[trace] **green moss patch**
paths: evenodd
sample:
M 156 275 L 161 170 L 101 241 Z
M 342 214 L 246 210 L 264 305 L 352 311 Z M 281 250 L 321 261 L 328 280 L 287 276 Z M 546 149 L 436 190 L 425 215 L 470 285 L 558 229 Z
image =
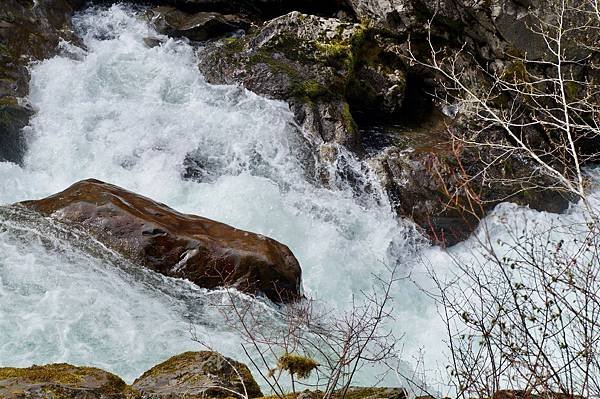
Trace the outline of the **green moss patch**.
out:
M 118 377 L 114 375 L 97 368 L 89 367 L 78 367 L 67 364 L 51 364 L 42 366 L 34 366 L 27 368 L 0 368 L 0 380 L 11 379 L 16 379 L 33 383 L 46 383 L 59 384 L 71 386 L 77 386 L 86 383 L 86 379 L 93 378 L 98 380 L 101 384 L 114 389 L 120 389 L 125 388 L 126 384 Z

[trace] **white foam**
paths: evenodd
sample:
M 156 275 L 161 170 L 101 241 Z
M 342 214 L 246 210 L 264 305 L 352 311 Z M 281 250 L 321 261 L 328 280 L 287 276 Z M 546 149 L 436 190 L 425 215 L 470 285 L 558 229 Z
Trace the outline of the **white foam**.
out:
M 454 247 L 449 253 L 437 248 L 420 247 L 411 225 L 397 220 L 379 192 L 363 195 L 340 184 L 337 189 L 327 189 L 314 184 L 310 144 L 297 129 L 286 103 L 267 100 L 238 87 L 208 85 L 197 71 L 195 49 L 184 42 L 161 37 L 149 28 L 143 19 L 122 5 L 81 13 L 75 22 L 84 40 L 86 51 L 65 44 L 65 54 L 33 66 L 29 100 L 37 111 L 27 132 L 29 147 L 23 168 L 0 162 L 0 204 L 46 196 L 63 189 L 78 180 L 92 177 L 110 182 L 165 203 L 183 212 L 202 215 L 277 239 L 290 247 L 302 264 L 305 293 L 341 310 L 348 308 L 352 295 L 372 286 L 371 273 L 380 271 L 382 263 L 399 262 L 415 283 L 404 281 L 394 288 L 394 334 L 403 337 L 402 359 L 413 366 L 424 348 L 426 369 L 444 370 L 444 330 L 434 305 L 418 288 L 432 288 L 427 266 L 441 273 L 452 267 L 452 258 L 479 256 L 474 239 Z M 20 366 L 59 361 L 95 365 L 114 371 L 130 381 L 156 362 L 187 349 L 199 349 L 187 333 L 191 322 L 203 338 L 216 337 L 214 348 L 241 360 L 238 338 L 219 329 L 218 319 L 204 304 L 207 293 L 188 284 L 147 273 L 132 272 L 118 260 L 92 255 L 68 240 L 58 240 L 50 228 L 32 228 L 6 216 L 0 219 L 0 354 L 0 364 Z M 506 224 L 538 221 L 540 230 L 555 217 L 562 221 L 581 219 L 581 210 L 575 207 L 565 216 L 554 216 L 504 204 L 489 217 L 493 238 L 505 237 Z M 205 166 L 203 182 L 183 181 L 184 159 L 189 152 Z M 371 180 L 367 167 L 349 156 L 350 164 L 365 181 Z M 375 383 L 374 370 L 364 370 L 357 383 Z M 151 49 L 143 43 L 146 36 L 159 37 L 164 43 Z
M 0 193 L 0 204 L 40 197 L 62 190 L 77 180 L 92 177 L 116 184 L 170 205 L 180 211 L 198 214 L 278 239 L 290 247 L 302 264 L 305 293 L 338 308 L 347 308 L 353 295 L 371 286 L 371 273 L 381 270 L 381 262 L 392 262 L 414 247 L 412 226 L 396 220 L 388 204 L 376 193 L 362 196 L 349 189 L 327 189 L 313 183 L 311 146 L 294 125 L 292 115 L 285 103 L 267 100 L 238 87 L 208 85 L 197 70 L 195 49 L 184 42 L 161 37 L 163 44 L 149 49 L 142 39 L 159 36 L 128 8 L 116 5 L 108 9 L 96 9 L 80 14 L 75 22 L 82 35 L 86 51 L 65 44 L 65 53 L 31 67 L 30 101 L 37 111 L 28 130 L 28 150 L 23 169 L 7 163 L 0 164 L 0 180 L 5 188 Z M 19 365 L 57 361 L 96 364 L 132 379 L 154 361 L 192 346 L 180 305 L 170 300 L 165 304 L 156 292 L 123 280 L 122 275 L 100 261 L 89 262 L 84 254 L 69 248 L 54 252 L 35 242 L 28 246 L 5 232 L 0 237 L 0 272 L 4 277 L 0 289 L 10 294 L 10 305 L 3 303 L 3 334 L 11 338 L 0 349 L 1 363 Z M 203 182 L 183 181 L 184 159 L 190 151 L 206 168 Z M 237 342 L 220 340 L 217 348 L 225 353 L 240 353 Z M 21 285 L 36 286 L 36 291 L 18 290 Z M 420 316 L 407 307 L 406 311 L 416 321 Z M 65 257 L 65 252 L 75 251 L 78 255 Z M 365 181 L 371 177 L 360 172 Z M 363 168 L 357 160 L 349 160 Z

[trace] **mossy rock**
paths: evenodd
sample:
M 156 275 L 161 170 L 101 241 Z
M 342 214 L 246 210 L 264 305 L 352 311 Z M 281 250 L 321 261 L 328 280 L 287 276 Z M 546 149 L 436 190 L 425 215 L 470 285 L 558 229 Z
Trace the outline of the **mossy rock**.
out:
M 28 123 L 29 119 L 33 112 L 29 109 L 23 106 L 19 105 L 14 97 L 5 97 L 0 99 L 0 162 L 6 161 L 21 164 L 26 150 L 26 139 L 22 130 Z
M 0 397 L 4 399 L 15 399 L 19 398 L 38 399 L 136 399 L 140 398 L 139 393 L 130 387 L 117 376 L 97 368 L 72 366 L 68 364 L 51 364 L 42 366 L 34 366 L 27 368 L 0 368 Z
M 200 352 L 186 352 L 175 356 L 147 371 L 133 383 L 133 387 L 142 392 L 145 398 L 157 399 L 162 398 L 185 397 L 189 399 L 204 398 L 223 398 L 235 396 L 234 392 L 247 393 L 249 398 L 262 397 L 260 389 L 247 366 L 241 363 L 214 352 L 206 351 Z
M 201 57 L 200 68 L 209 82 L 223 84 L 241 83 L 248 89 L 264 96 L 289 102 L 299 124 L 306 132 L 317 137 L 317 141 L 330 142 L 343 145 L 361 154 L 359 134 L 353 115 L 357 112 L 396 113 L 402 103 L 405 85 L 404 66 L 399 56 L 390 54 L 390 46 L 383 46 L 380 40 L 381 32 L 372 28 L 367 24 L 348 23 L 334 18 L 325 18 L 293 12 L 267 22 L 263 27 L 255 29 L 240 39 L 228 39 L 208 47 Z

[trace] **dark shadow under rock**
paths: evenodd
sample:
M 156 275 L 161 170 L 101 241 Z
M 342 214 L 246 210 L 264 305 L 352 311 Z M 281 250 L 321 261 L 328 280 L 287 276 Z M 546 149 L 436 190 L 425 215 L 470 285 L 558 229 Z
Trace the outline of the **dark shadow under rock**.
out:
M 234 32 L 247 29 L 251 25 L 249 21 L 236 15 L 226 14 L 222 14 L 214 12 L 200 12 L 189 14 L 175 8 L 162 6 L 147 11 L 146 16 L 155 28 L 161 33 L 174 37 L 186 37 L 191 40 L 198 41 L 202 41 L 222 36 Z

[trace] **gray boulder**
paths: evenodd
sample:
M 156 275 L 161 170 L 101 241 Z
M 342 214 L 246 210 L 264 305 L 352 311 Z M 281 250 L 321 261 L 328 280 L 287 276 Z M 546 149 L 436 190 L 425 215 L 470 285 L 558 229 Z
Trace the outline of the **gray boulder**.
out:
M 391 115 L 398 111 L 402 105 L 405 82 L 404 65 L 394 47 L 377 30 L 372 30 L 369 26 L 345 22 L 338 19 L 320 17 L 293 12 L 274 19 L 243 37 L 210 44 L 205 48 L 199 67 L 209 82 L 224 84 L 241 83 L 248 89 L 270 98 L 288 101 L 300 125 L 318 142 L 340 144 L 358 153 L 362 152 L 360 137 L 352 114 L 357 111 L 374 111 Z

